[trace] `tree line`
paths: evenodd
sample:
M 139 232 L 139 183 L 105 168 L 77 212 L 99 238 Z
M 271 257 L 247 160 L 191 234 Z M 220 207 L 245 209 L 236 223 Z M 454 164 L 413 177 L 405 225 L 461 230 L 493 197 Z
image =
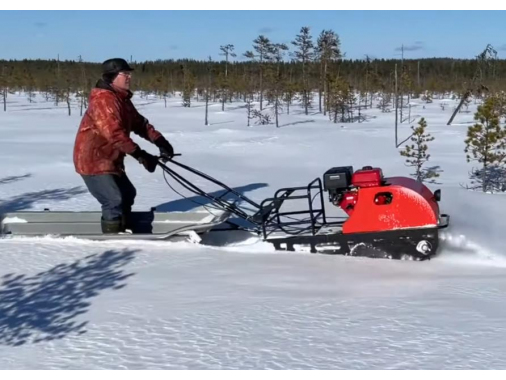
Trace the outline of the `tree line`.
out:
M 347 59 L 341 48 L 340 36 L 334 30 L 323 30 L 315 37 L 309 27 L 303 27 L 289 44 L 279 43 L 261 34 L 252 41 L 251 50 L 236 52 L 233 44 L 222 44 L 216 52 L 220 59 L 194 60 L 189 59 L 130 62 L 136 70 L 131 90 L 140 92 L 141 96 L 152 94 L 165 99 L 179 95 L 183 107 L 191 107 L 194 100 L 205 100 L 206 106 L 205 124 L 209 123 L 207 110 L 209 102 L 220 102 L 224 111 L 226 103 L 241 102 L 246 105 L 248 126 L 253 118 L 257 124 L 271 124 L 274 118 L 277 127 L 280 112 L 290 114 L 290 107 L 296 102 L 306 115 L 315 111 L 322 113 L 335 123 L 361 121 L 365 118 L 361 110 L 373 106 L 373 98 L 382 112 L 390 112 L 394 107 L 400 110 L 400 122 L 405 121 L 406 107 L 411 98 L 421 98 L 429 103 L 435 94 L 451 94 L 462 99 L 459 108 L 469 103 L 471 94 L 480 97 L 485 93 L 497 93 L 506 88 L 506 60 L 498 59 L 496 50 L 489 44 L 473 59 L 433 58 L 419 59 L 374 59 L 367 56 L 362 59 Z M 71 102 L 78 100 L 81 116 L 87 107 L 89 93 L 100 75 L 102 64 L 86 61 L 79 57 L 75 60 L 0 60 L 0 91 L 2 95 L 4 110 L 8 109 L 6 98 L 11 91 L 24 91 L 31 102 L 36 91 L 50 101 L 67 103 L 69 116 L 72 111 Z M 252 102 L 258 102 L 259 108 L 253 107 Z
M 375 59 L 364 55 L 364 59 L 347 59 L 341 48 L 340 36 L 334 30 L 323 30 L 315 36 L 309 27 L 303 27 L 289 44 L 283 44 L 260 35 L 252 41 L 251 49 L 243 52 L 236 52 L 233 44 L 227 43 L 216 48 L 218 59 L 194 60 L 190 59 L 131 62 L 135 70 L 132 90 L 168 97 L 180 91 L 183 95 L 183 106 L 191 106 L 192 99 L 206 96 L 223 104 L 237 100 L 245 102 L 252 97 L 259 102 L 261 112 L 265 102 L 289 109 L 293 101 L 299 101 L 307 115 L 309 108 L 317 108 L 319 112 L 339 114 L 342 119 L 348 110 L 344 105 L 353 103 L 352 94 L 359 94 L 365 106 L 372 103 L 372 93 L 417 97 L 425 93 L 442 93 L 451 92 L 462 94 L 479 84 L 490 91 L 506 90 L 506 60 L 498 59 L 496 50 L 490 44 L 473 59 L 436 58 L 414 59 Z M 61 101 L 69 101 L 71 95 L 78 97 L 85 109 L 88 93 L 100 76 L 100 63 L 86 62 L 80 56 L 74 60 L 0 60 L 0 88 L 4 101 L 10 91 L 23 90 L 29 95 L 35 91 L 43 93 L 57 104 Z M 319 100 L 314 105 L 314 96 Z

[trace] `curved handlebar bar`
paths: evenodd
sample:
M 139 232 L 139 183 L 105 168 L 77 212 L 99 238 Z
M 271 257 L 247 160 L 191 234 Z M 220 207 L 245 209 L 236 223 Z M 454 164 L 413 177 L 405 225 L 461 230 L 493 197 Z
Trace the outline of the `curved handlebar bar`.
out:
M 157 156 L 158 160 L 162 160 L 160 161 L 165 162 L 172 160 L 172 159 L 173 158 L 177 156 L 181 156 L 183 154 L 179 153 L 175 153 L 173 156 L 172 158 L 170 158 L 169 158 L 162 156 Z

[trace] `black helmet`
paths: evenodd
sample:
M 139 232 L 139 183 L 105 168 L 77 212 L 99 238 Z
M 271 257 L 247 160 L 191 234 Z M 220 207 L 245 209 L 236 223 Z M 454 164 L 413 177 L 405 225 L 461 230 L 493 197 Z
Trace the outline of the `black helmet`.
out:
M 131 67 L 130 67 L 126 60 L 125 60 L 121 58 L 114 58 L 106 60 L 102 64 L 102 74 L 118 74 L 119 72 L 126 71 L 131 71 L 135 70 Z

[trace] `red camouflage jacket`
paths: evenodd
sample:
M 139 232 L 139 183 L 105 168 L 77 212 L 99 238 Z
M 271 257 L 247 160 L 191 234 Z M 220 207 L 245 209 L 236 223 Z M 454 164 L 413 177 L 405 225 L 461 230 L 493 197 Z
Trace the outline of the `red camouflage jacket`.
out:
M 138 149 L 138 145 L 130 138 L 131 131 L 149 141 L 154 143 L 161 135 L 135 108 L 131 101 L 132 93 L 114 88 L 100 80 L 95 88 L 91 91 L 88 108 L 82 119 L 76 136 L 73 155 L 75 169 L 79 174 L 86 175 L 109 174 L 119 174 L 124 171 L 124 157 Z

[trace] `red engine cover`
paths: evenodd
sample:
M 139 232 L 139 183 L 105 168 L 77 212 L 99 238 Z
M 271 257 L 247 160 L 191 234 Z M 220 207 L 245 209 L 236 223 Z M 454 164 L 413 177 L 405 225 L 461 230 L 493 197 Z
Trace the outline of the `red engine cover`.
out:
M 381 186 L 383 179 L 383 174 L 381 168 L 373 168 L 371 169 L 365 169 L 357 170 L 352 176 L 352 185 L 358 187 L 374 187 Z
M 377 187 L 363 187 L 357 190 L 357 199 L 349 218 L 343 225 L 343 234 L 354 233 L 386 231 L 409 228 L 416 228 L 437 227 L 439 215 L 439 206 L 432 192 L 423 184 L 411 178 L 401 177 L 388 177 L 384 179 L 388 185 Z

